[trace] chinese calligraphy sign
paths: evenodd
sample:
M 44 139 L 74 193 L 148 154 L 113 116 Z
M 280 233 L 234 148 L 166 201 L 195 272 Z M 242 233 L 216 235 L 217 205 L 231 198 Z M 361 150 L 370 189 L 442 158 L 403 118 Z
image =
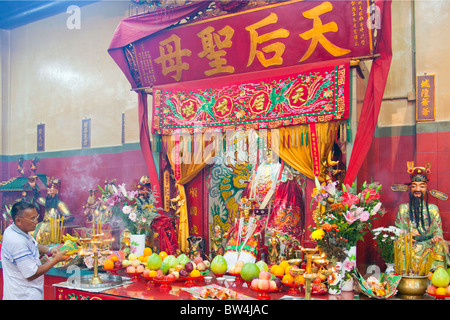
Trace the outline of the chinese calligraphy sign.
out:
M 139 77 L 137 82 L 143 87 L 198 80 L 299 65 L 340 58 L 358 57 L 372 54 L 372 30 L 368 22 L 370 18 L 369 2 L 365 1 L 290 1 L 232 14 L 203 20 L 192 23 L 162 30 L 156 34 L 132 43 L 133 54 L 128 54 L 129 64 L 135 66 L 134 77 Z
M 195 82 L 185 83 L 182 87 L 178 84 L 155 87 L 154 92 L 152 131 L 159 134 L 206 132 L 223 132 L 227 130 L 270 129 L 283 126 L 322 122 L 335 121 L 347 118 L 349 105 L 349 61 L 339 60 L 332 63 L 323 63 L 312 65 L 279 69 L 275 71 L 264 71 L 243 75 L 238 80 L 223 78 L 219 81 L 200 80 Z
M 435 121 L 435 75 L 418 75 L 416 83 L 416 121 Z

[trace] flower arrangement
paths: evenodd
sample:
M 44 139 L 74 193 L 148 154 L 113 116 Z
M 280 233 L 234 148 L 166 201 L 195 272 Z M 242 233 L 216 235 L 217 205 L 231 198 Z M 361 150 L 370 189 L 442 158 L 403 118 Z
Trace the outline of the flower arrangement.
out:
M 316 226 L 312 228 L 311 238 L 317 242 L 319 248 L 326 253 L 329 258 L 333 258 L 341 262 L 345 255 L 345 251 L 356 244 L 358 240 L 362 240 L 364 236 L 369 230 L 372 221 L 384 214 L 384 209 L 382 209 L 379 192 L 381 188 L 381 184 L 374 182 L 370 183 L 364 182 L 361 187 L 362 191 L 358 193 L 354 183 L 352 186 L 344 185 L 340 189 L 337 181 L 321 185 L 316 178 L 316 187 L 313 191 L 311 205 L 316 202 L 316 210 L 313 211 L 313 216 Z
M 377 247 L 380 252 L 382 259 L 387 263 L 395 263 L 395 255 L 394 246 L 395 242 L 400 236 L 403 232 L 403 230 L 398 228 L 394 226 L 390 226 L 388 227 L 382 227 L 372 230 L 373 235 L 374 235 L 373 239 L 376 240 Z
M 137 191 L 127 191 L 124 183 L 117 186 L 114 184 L 109 184 L 104 190 L 99 186 L 102 193 L 100 201 L 111 209 L 113 215 L 121 218 L 125 225 L 132 234 L 144 234 L 149 230 L 154 219 L 159 215 L 154 204 L 154 197 L 151 191 L 146 191 L 146 197 L 139 196 Z

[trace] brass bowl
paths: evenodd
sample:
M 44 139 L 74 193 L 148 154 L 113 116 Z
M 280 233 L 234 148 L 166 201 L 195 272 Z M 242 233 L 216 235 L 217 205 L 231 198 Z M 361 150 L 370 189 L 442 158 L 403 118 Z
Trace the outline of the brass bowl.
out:
M 399 296 L 400 298 L 411 299 L 420 299 L 425 293 L 428 286 L 428 276 L 408 276 L 404 275 L 400 281 L 398 287 L 397 286 Z

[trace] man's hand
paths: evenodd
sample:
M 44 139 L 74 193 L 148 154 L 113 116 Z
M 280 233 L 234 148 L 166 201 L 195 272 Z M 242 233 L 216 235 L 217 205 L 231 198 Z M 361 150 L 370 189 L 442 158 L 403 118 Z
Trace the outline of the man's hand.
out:
M 66 260 L 69 257 L 65 254 L 69 251 L 67 250 L 59 251 L 59 250 L 55 253 L 54 254 L 52 259 L 55 260 L 56 263 L 62 261 Z

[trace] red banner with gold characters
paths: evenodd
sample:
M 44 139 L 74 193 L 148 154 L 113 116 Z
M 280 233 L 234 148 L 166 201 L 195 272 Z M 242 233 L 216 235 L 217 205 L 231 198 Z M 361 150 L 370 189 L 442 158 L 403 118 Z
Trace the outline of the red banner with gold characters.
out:
M 323 122 L 335 121 L 347 118 L 349 109 L 349 60 L 339 60 L 304 66 L 299 66 L 268 71 L 263 71 L 244 75 L 215 79 L 168 85 L 154 88 L 154 95 L 152 129 L 153 133 L 163 134 L 203 132 L 223 132 L 229 130 L 270 129 L 284 126 Z
M 380 14 L 378 5 L 371 6 L 369 1 L 296 1 L 284 2 L 256 8 L 249 10 L 198 21 L 165 29 L 136 41 L 126 51 L 129 60 L 128 64 L 133 67 L 135 80 L 142 87 L 151 87 L 158 85 L 212 78 L 313 63 L 335 59 L 373 55 L 373 32 L 376 28 L 376 21 Z

